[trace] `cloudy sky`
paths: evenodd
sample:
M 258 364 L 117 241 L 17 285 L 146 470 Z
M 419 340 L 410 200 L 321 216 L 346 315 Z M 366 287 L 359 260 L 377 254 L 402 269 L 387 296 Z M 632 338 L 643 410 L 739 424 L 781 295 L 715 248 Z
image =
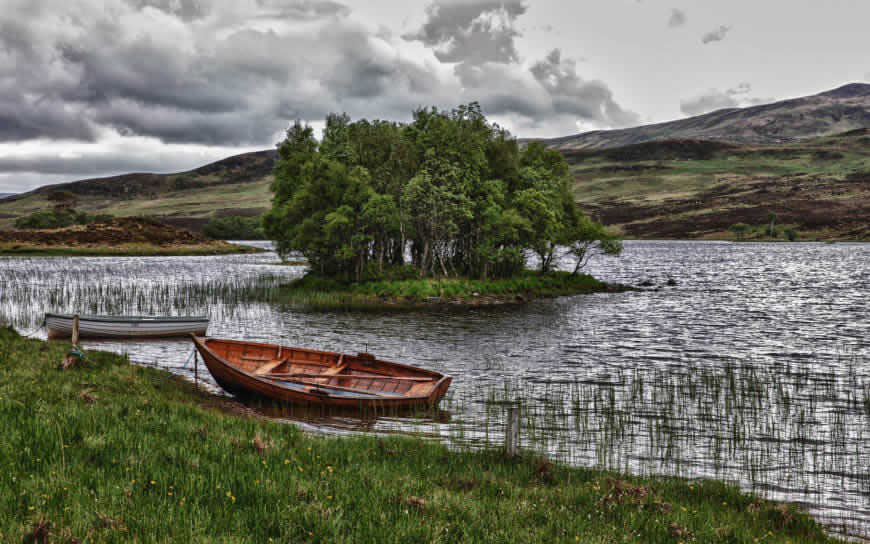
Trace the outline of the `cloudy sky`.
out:
M 511 0 L 383 0 L 364 2 L 345 0 L 0 0 L 0 193 L 24 191 L 43 184 L 134 171 L 170 172 L 188 169 L 238 152 L 273 147 L 290 120 L 300 118 L 320 127 L 326 113 L 340 110 L 359 117 L 405 120 L 420 105 L 450 106 L 478 100 L 487 114 L 519 136 L 554 136 L 670 120 L 713 110 L 817 93 L 851 82 L 870 80 L 866 22 L 870 19 L 868 0 Z

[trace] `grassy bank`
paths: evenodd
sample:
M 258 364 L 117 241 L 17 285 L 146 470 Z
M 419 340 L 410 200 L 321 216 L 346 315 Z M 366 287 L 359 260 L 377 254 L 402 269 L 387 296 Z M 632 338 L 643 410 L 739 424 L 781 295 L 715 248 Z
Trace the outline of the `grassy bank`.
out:
M 367 279 L 357 282 L 349 282 L 309 274 L 282 288 L 278 302 L 318 307 L 411 307 L 446 304 L 475 305 L 500 304 L 525 301 L 540 298 L 601 292 L 612 292 L 628 290 L 626 286 L 602 282 L 589 275 L 581 274 L 574 275 L 561 271 L 544 274 L 527 270 L 515 278 L 479 280 L 466 278 L 419 278 L 414 272 L 392 273 L 387 277 Z
M 450 451 L 440 444 L 409 438 L 307 436 L 292 426 L 230 410 L 231 402 L 195 391 L 192 385 L 177 379 L 151 381 L 165 373 L 130 365 L 122 356 L 88 351 L 89 365 L 65 371 L 55 369 L 70 345 L 24 339 L 9 329 L 0 329 L 0 467 L 0 541 L 103 542 L 137 541 L 224 542 L 690 542 L 832 542 L 815 522 L 794 508 L 770 503 L 718 482 L 638 478 L 553 464 L 531 456 L 508 462 L 497 452 Z
M 0 256 L 57 256 L 61 257 L 82 256 L 197 256 L 252 253 L 263 252 L 259 248 L 223 242 L 215 242 L 205 244 L 168 246 L 162 246 L 150 244 L 126 244 L 106 246 L 82 247 L 48 246 L 12 243 L 4 244 L 0 243 Z

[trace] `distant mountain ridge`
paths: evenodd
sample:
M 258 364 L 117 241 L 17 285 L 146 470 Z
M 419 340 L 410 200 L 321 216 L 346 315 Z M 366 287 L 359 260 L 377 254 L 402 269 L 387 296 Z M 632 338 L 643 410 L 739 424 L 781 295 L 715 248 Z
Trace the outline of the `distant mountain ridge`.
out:
M 9 196 L 12 196 L 16 193 L 0 193 L 0 199 L 1 199 L 5 198 Z
M 564 137 L 537 140 L 559 150 L 607 149 L 658 140 L 677 139 L 715 140 L 735 143 L 772 145 L 785 144 L 842 133 L 855 129 L 870 128 L 870 84 L 852 83 L 833 90 L 810 96 L 743 108 L 728 108 L 685 119 L 625 129 L 593 131 Z

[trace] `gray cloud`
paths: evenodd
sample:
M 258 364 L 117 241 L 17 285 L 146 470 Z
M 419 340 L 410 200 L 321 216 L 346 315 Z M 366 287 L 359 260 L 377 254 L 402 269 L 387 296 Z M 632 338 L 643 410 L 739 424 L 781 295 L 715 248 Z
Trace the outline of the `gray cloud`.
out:
M 340 3 L 328 0 L 257 0 L 258 6 L 265 9 L 265 13 L 259 13 L 261 17 L 289 18 L 293 19 L 312 20 L 328 17 L 346 17 L 350 12 L 350 8 Z
M 404 39 L 411 41 L 417 40 L 434 49 L 436 57 L 443 62 L 459 62 L 477 65 L 486 62 L 496 62 L 505 63 L 516 62 L 519 58 L 513 39 L 521 34 L 514 28 L 514 19 L 526 12 L 526 7 L 518 0 L 498 1 L 488 0 L 459 3 L 440 0 L 427 7 L 427 20 L 419 31 L 404 35 Z
M 683 25 L 686 23 L 687 19 L 685 12 L 677 8 L 674 8 L 671 13 L 668 23 L 670 27 L 678 27 Z
M 680 108 L 683 113 L 690 116 L 699 115 L 720 109 L 741 107 L 741 106 L 765 103 L 772 100 L 766 99 L 751 98 L 748 96 L 751 92 L 751 84 L 743 82 L 735 87 L 722 91 L 711 89 L 700 95 L 686 99 L 680 101 Z
M 576 62 L 570 59 L 562 59 L 560 49 L 555 49 L 545 59 L 534 64 L 531 69 L 533 76 L 552 98 L 554 112 L 574 114 L 584 120 L 591 121 L 607 126 L 621 127 L 637 123 L 639 119 L 637 115 L 624 109 L 614 101 L 612 93 L 605 83 L 598 81 L 585 81 L 578 76 Z
M 302 33 L 281 33 L 244 27 L 230 16 L 239 3 L 214 4 L 189 0 L 112 0 L 108 16 L 98 4 L 81 0 L 65 9 L 40 9 L 39 1 L 32 4 L 32 17 L 0 17 L 0 138 L 0 142 L 39 138 L 93 140 L 99 127 L 114 129 L 123 134 L 153 136 L 167 142 L 214 144 L 271 144 L 271 136 L 282 129 L 289 118 L 319 119 L 329 111 L 344 107 L 343 100 L 380 94 L 392 97 L 396 105 L 418 104 L 437 94 L 425 89 L 441 86 L 419 67 L 374 44 L 375 39 L 366 29 L 341 21 L 348 8 L 331 0 L 311 1 L 248 0 L 247 13 L 255 19 L 317 21 L 319 25 Z M 356 115 L 379 115 L 363 103 Z M 417 92 L 424 94 L 413 98 L 403 95 Z
M 450 107 L 462 102 L 479 101 L 487 114 L 509 122 L 514 130 L 545 126 L 554 131 L 576 132 L 578 122 L 601 128 L 620 127 L 638 122 L 635 114 L 619 106 L 605 82 L 581 78 L 576 62 L 556 51 L 530 66 L 521 62 L 516 48 L 517 20 L 527 9 L 520 1 L 440 2 L 428 8 L 426 21 L 416 33 L 398 38 L 351 22 L 346 6 L 331 0 L 71 0 L 62 5 L 47 0 L 5 0 L 14 4 L 0 14 L 0 153 L 7 147 L 6 156 L 0 155 L 0 181 L 46 176 L 92 177 L 134 170 L 164 171 L 190 167 L 197 150 L 209 150 L 205 163 L 215 154 L 232 154 L 231 146 L 269 147 L 291 119 L 318 121 L 331 111 L 346 111 L 355 117 L 407 119 L 414 108 L 426 105 Z M 62 151 L 69 141 L 90 142 L 99 153 L 71 155 Z M 432 53 L 410 58 L 403 53 L 404 40 L 419 41 Z M 44 141 L 56 141 L 44 155 L 12 158 L 12 154 L 40 148 Z M 106 142 L 119 140 L 148 142 L 141 153 Z M 34 141 L 18 148 L 4 143 Z
M 716 42 L 724 40 L 727 35 L 731 29 L 728 25 L 721 25 L 720 27 L 704 34 L 701 39 L 703 44 L 708 44 L 712 42 Z
M 578 122 L 598 127 L 622 127 L 638 123 L 639 117 L 634 113 L 624 109 L 614 100 L 612 93 L 606 84 L 597 80 L 587 81 L 578 76 L 576 61 L 562 58 L 560 50 L 554 50 L 544 59 L 537 62 L 525 73 L 513 70 L 512 66 L 496 63 L 487 63 L 477 66 L 463 64 L 457 67 L 458 75 L 465 86 L 462 97 L 466 101 L 477 100 L 488 114 L 512 117 L 517 124 L 526 127 L 536 127 L 545 122 L 552 126 L 558 126 L 560 131 L 577 132 Z

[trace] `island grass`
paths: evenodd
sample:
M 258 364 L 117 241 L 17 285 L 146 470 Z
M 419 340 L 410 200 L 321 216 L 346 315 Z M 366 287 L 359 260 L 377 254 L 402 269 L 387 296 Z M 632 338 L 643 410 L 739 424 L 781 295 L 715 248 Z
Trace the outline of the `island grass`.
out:
M 528 270 L 515 277 L 482 280 L 459 277 L 437 278 L 419 278 L 416 273 L 401 269 L 355 283 L 334 278 L 327 278 L 311 273 L 281 288 L 277 302 L 324 308 L 349 308 L 414 307 L 447 304 L 476 305 L 499 304 L 559 296 L 628 290 L 629 287 L 602 282 L 589 275 L 557 271 L 544 274 Z
M 125 244 L 88 247 L 82 246 L 73 247 L 65 246 L 48 246 L 32 244 L 12 243 L 0 243 L 0 256 L 55 256 L 60 257 L 83 256 L 199 256 L 255 253 L 265 251 L 259 248 L 223 242 L 214 242 L 205 244 L 164 246 L 149 244 Z
M 24 339 L 10 329 L 0 329 L 0 513 L 0 541 L 7 542 L 566 542 L 631 542 L 644 543 L 715 542 L 814 543 L 833 542 L 816 522 L 794 507 L 767 502 L 718 481 L 636 477 L 553 464 L 531 454 L 508 461 L 497 451 L 454 451 L 438 443 L 412 438 L 363 436 L 331 437 L 305 435 L 292 425 L 228 411 L 229 402 L 201 392 L 178 378 L 155 382 L 166 373 L 135 366 L 117 354 L 87 351 L 87 363 L 63 372 L 55 366 L 69 350 L 69 343 Z

